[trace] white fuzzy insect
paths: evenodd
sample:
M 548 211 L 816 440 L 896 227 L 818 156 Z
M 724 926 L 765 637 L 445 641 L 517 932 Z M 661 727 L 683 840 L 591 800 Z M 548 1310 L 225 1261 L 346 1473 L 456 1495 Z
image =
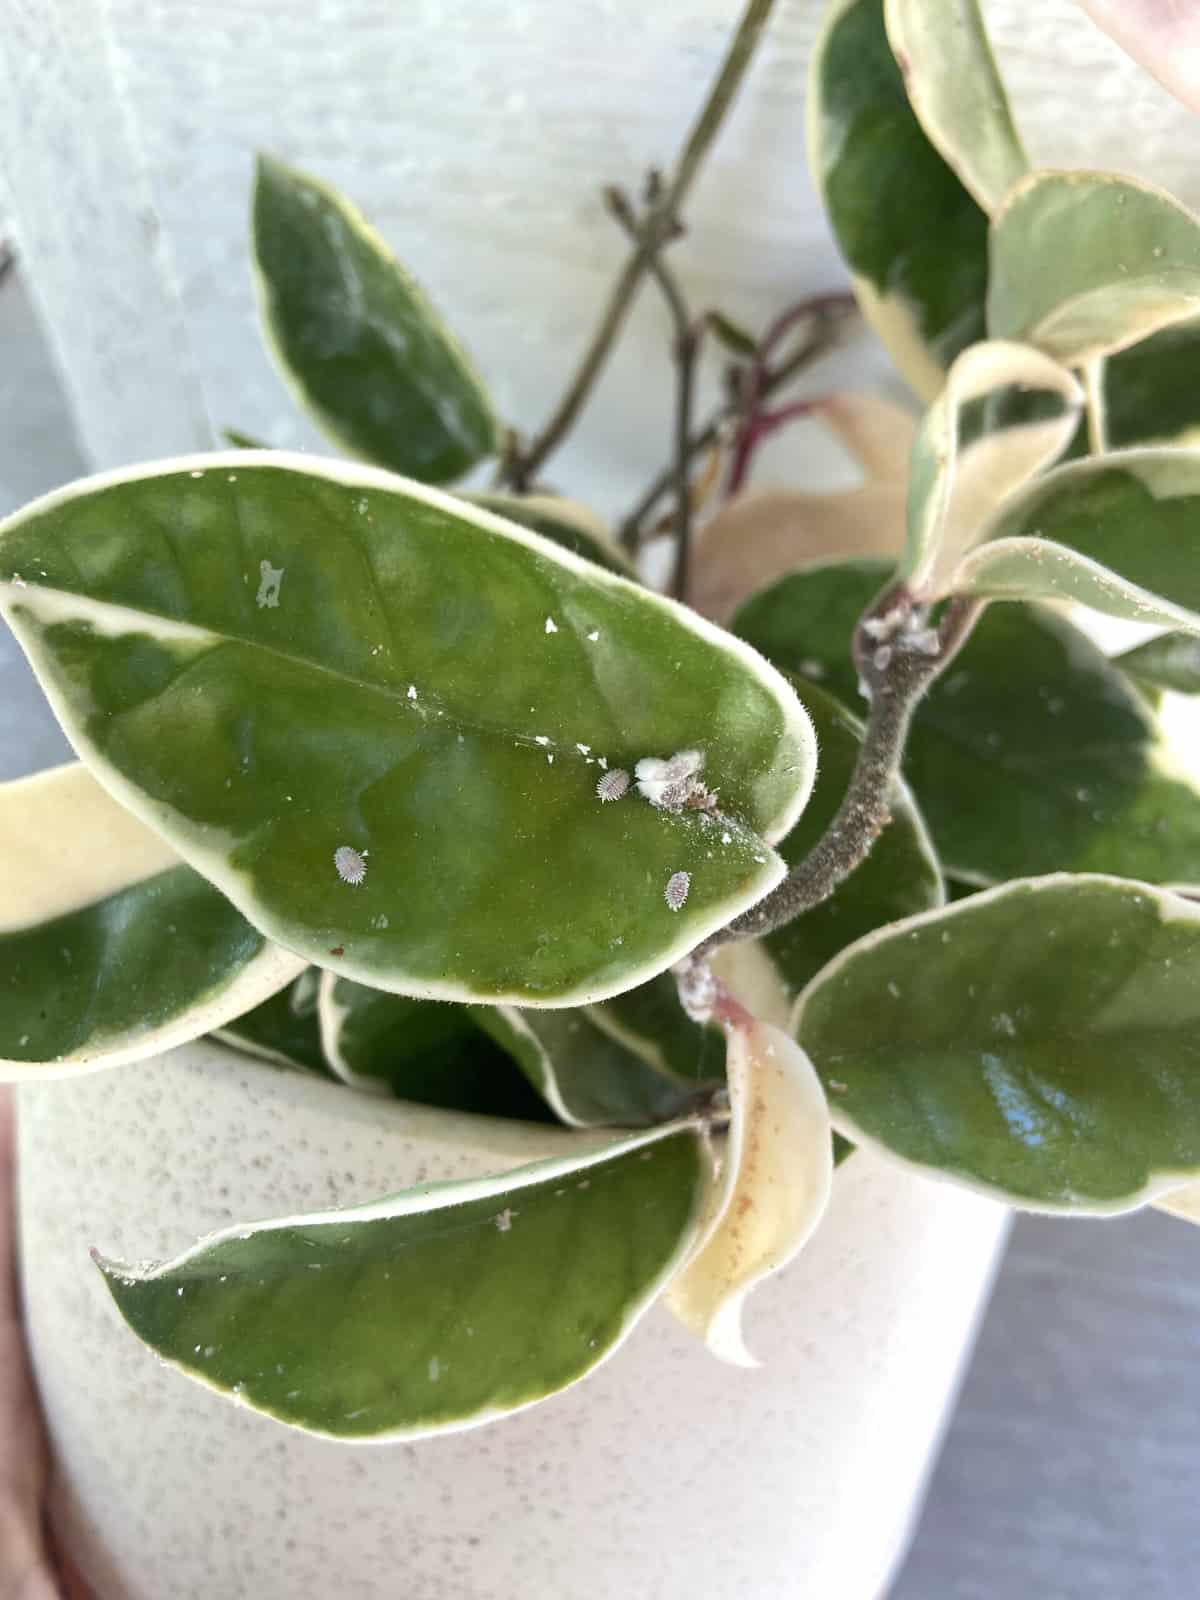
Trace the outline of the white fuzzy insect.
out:
M 367 871 L 367 864 L 365 854 L 348 845 L 342 845 L 337 848 L 334 854 L 334 863 L 340 880 L 354 887 L 361 885 L 365 879 Z
M 684 871 L 678 871 L 670 877 L 665 887 L 664 896 L 666 903 L 671 910 L 675 912 L 679 911 L 687 901 L 690 888 L 690 874 Z
M 620 799 L 628 790 L 630 783 L 630 776 L 627 771 L 618 768 L 606 771 L 596 784 L 596 793 L 603 803 Z

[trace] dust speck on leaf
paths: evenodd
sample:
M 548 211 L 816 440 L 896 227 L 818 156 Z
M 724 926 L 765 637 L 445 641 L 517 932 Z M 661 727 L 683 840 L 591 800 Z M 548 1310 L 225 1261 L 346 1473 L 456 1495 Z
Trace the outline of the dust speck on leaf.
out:
M 439 1359 L 435 1356 L 430 1359 L 428 1366 L 428 1375 L 430 1383 L 435 1383 L 439 1381 L 441 1373 L 441 1368 Z
M 258 608 L 277 608 L 280 602 L 280 591 L 285 569 L 275 567 L 265 559 L 259 562 L 260 582 L 256 596 L 256 604 Z

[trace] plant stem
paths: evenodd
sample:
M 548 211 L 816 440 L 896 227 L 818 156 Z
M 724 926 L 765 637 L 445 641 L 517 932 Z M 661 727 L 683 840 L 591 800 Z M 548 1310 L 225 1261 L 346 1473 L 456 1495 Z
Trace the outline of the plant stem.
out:
M 767 373 L 763 381 L 760 398 L 765 400 L 833 346 L 840 324 L 857 308 L 850 294 L 829 294 L 804 302 L 804 308 L 814 321 L 810 337 L 784 361 Z M 628 549 L 635 549 L 640 541 L 646 519 L 657 504 L 674 486 L 676 479 L 675 458 L 654 478 L 623 522 L 620 531 L 621 543 Z M 689 440 L 689 456 L 693 457 L 713 444 L 730 422 L 745 414 L 745 401 L 740 395 L 723 402 Z
M 805 857 L 767 897 L 710 938 L 692 954 L 700 956 L 728 941 L 771 933 L 826 900 L 865 859 L 891 816 L 891 804 L 912 715 L 921 698 L 958 652 L 983 609 L 983 602 L 971 596 L 952 597 L 936 627 L 924 627 L 924 611 L 902 584 L 886 590 L 857 624 L 853 653 L 871 703 L 864 738 L 846 795 L 824 834 Z
M 660 248 L 673 234 L 680 208 L 742 82 L 774 5 L 774 0 L 749 0 L 709 94 L 690 132 L 671 178 L 664 184 L 655 199 L 632 252 L 614 286 L 606 306 L 577 371 L 559 405 L 518 461 L 512 463 L 510 477 L 515 487 L 525 488 L 572 426 L 589 395 L 620 330 L 642 279 Z
M 671 593 L 678 599 L 685 599 L 689 580 L 692 510 L 692 499 L 690 483 L 692 408 L 695 368 L 703 324 L 694 324 L 676 278 L 656 253 L 651 257 L 649 269 L 665 298 L 674 326 L 674 350 L 676 375 L 675 447 L 673 465 L 673 479 L 675 490 L 675 558 Z M 612 214 L 634 240 L 650 222 L 639 224 L 627 196 L 615 186 L 605 190 L 606 202 Z
M 1089 453 L 1095 455 L 1105 454 L 1107 445 L 1103 391 L 1104 356 L 1087 361 L 1082 370 L 1082 375 L 1085 398 Z

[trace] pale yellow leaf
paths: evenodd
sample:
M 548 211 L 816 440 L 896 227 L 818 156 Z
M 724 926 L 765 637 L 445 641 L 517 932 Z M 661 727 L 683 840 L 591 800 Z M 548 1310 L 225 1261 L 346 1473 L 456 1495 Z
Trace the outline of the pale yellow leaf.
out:
M 812 402 L 812 411 L 839 439 L 860 465 L 869 481 L 906 480 L 910 454 L 916 436 L 919 418 L 911 411 L 869 391 L 847 391 L 834 393 Z
M 1083 10 L 1131 57 L 1192 111 L 1200 111 L 1200 8 L 1191 0 L 1078 0 Z
M 828 1204 L 833 1174 L 831 1125 L 823 1091 L 808 1057 L 789 1035 L 772 1025 L 752 1018 L 737 1006 L 735 1020 L 724 1020 L 731 1119 L 711 1220 L 700 1248 L 668 1290 L 667 1305 L 720 1358 L 735 1365 L 758 1365 L 745 1346 L 741 1324 L 743 1304 L 752 1289 L 793 1259 L 813 1232 Z
M 1196 1224 L 1200 1224 L 1200 1182 L 1193 1182 L 1160 1195 L 1152 1202 L 1155 1208 Z
M 694 562 L 688 603 L 703 614 L 718 620 L 726 618 L 747 595 L 797 568 L 820 560 L 840 560 L 868 556 L 899 556 L 903 543 L 906 504 L 902 478 L 838 493 L 809 494 L 783 489 L 752 491 L 729 502 L 702 530 Z

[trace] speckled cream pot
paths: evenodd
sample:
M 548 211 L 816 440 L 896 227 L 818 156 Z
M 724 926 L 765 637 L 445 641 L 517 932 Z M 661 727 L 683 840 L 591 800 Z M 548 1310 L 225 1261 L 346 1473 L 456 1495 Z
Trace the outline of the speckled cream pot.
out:
M 229 1402 L 159 1363 L 124 1326 L 86 1252 L 92 1243 L 133 1259 L 169 1254 L 230 1220 L 363 1201 L 420 1180 L 476 1175 L 535 1157 L 571 1135 L 483 1119 L 459 1120 L 417 1107 L 389 1105 L 197 1043 L 159 1060 L 20 1090 L 19 1150 L 24 1276 L 35 1364 L 58 1463 L 52 1517 L 104 1600 L 628 1600 L 629 1595 L 706 1600 L 876 1600 L 901 1552 L 1006 1226 L 1001 1207 L 856 1155 L 838 1172 L 831 1214 L 798 1263 L 759 1292 L 748 1312 L 749 1341 L 765 1363 L 757 1372 L 722 1367 L 657 1307 L 609 1362 L 576 1389 L 503 1423 L 410 1445 L 348 1446 L 301 1435 Z

